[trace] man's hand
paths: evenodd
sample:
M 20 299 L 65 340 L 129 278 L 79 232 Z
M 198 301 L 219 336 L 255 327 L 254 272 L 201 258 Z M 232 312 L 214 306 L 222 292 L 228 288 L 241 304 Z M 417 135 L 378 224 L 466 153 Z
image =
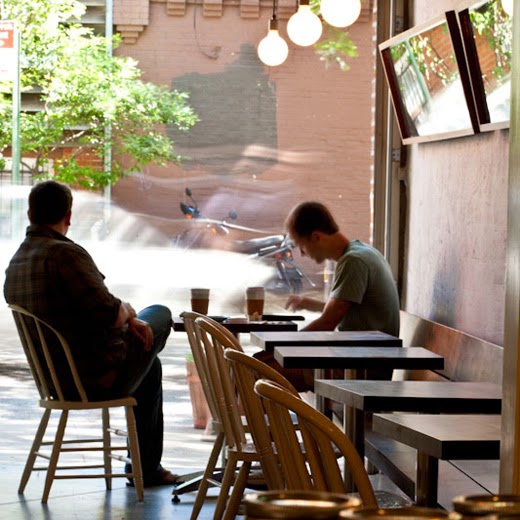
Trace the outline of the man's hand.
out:
M 115 328 L 118 328 L 122 326 L 130 320 L 136 317 L 136 312 L 134 308 L 129 303 L 125 302 L 121 302 L 116 320 L 112 326 Z
M 317 330 L 322 331 L 329 331 L 334 330 L 343 318 L 349 311 L 353 302 L 330 297 L 326 303 L 321 315 L 306 326 L 300 330 L 309 331 Z
M 149 324 L 137 318 L 132 318 L 127 322 L 130 331 L 137 337 L 142 341 L 144 350 L 148 352 L 150 351 L 153 344 L 154 339 L 153 332 Z
M 290 295 L 287 300 L 284 308 L 292 311 L 305 310 L 316 312 L 322 312 L 324 307 L 324 303 L 316 299 L 315 299 L 300 295 Z
M 304 297 L 300 295 L 290 295 L 287 300 L 284 308 L 292 311 L 296 311 L 300 310 L 305 309 L 305 306 L 303 305 Z

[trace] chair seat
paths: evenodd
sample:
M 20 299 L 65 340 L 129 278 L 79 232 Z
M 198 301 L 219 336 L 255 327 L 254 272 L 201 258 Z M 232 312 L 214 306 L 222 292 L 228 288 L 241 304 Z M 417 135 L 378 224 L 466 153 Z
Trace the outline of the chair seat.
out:
M 248 442 L 241 444 L 240 448 L 232 447 L 228 448 L 228 452 L 238 453 L 245 460 L 249 460 L 253 462 L 259 461 L 259 457 L 257 448 L 253 442 Z
M 40 407 L 52 410 L 89 410 L 120 407 L 131 406 L 136 406 L 137 404 L 136 400 L 132 397 L 126 397 L 105 401 L 93 401 L 89 402 L 60 400 L 54 399 L 43 399 L 38 402 Z
M 44 410 L 30 451 L 23 472 L 18 491 L 22 495 L 33 471 L 46 470 L 46 474 L 42 500 L 46 504 L 54 479 L 91 478 L 104 478 L 107 490 L 111 489 L 113 478 L 119 477 L 133 479 L 138 500 L 143 501 L 143 481 L 135 419 L 133 408 L 136 404 L 136 400 L 129 396 L 103 401 L 90 401 L 78 373 L 70 347 L 63 335 L 46 322 L 21 307 L 10 304 L 22 344 L 32 375 L 40 396 L 39 405 Z M 79 412 L 88 410 L 98 410 L 102 413 L 100 422 L 102 433 L 99 438 L 64 438 L 70 411 Z M 60 455 L 82 452 L 93 454 L 97 452 L 103 454 L 99 463 L 82 462 L 71 465 L 60 464 Z M 120 428 L 112 428 L 110 424 L 110 410 L 114 408 L 124 408 L 126 423 L 126 431 Z M 44 441 L 52 412 L 59 412 L 59 418 L 53 441 Z M 80 397 L 76 400 L 67 400 L 61 384 L 65 379 L 73 384 L 73 390 Z M 112 472 L 112 459 L 132 464 L 132 472 Z M 125 437 L 126 444 L 112 445 L 112 436 Z M 35 467 L 36 458 L 42 458 L 49 462 L 47 467 Z M 40 452 L 41 447 L 50 447 L 50 454 Z M 94 468 L 102 468 L 102 472 L 98 474 L 91 473 Z M 68 361 L 68 369 L 62 366 L 63 359 Z M 122 451 L 130 453 L 130 457 L 119 455 Z M 71 474 L 69 470 L 79 470 L 83 472 Z M 56 366 L 60 366 L 59 375 Z

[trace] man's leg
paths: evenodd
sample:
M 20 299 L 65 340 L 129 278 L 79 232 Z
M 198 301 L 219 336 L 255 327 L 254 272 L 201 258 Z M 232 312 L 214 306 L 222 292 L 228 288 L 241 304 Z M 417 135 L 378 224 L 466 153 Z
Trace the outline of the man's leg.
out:
M 123 386 L 127 390 L 127 394 L 133 394 L 140 386 L 154 362 L 157 356 L 163 349 L 167 339 L 171 331 L 171 312 L 167 307 L 159 305 L 154 305 L 144 309 L 137 314 L 137 318 L 148 323 L 152 329 L 154 337 L 154 342 L 149 352 L 146 352 L 140 345 L 130 344 L 127 355 L 127 363 L 125 373 L 121 375 L 125 379 L 121 382 Z
M 163 404 L 162 381 L 162 366 L 157 354 L 162 350 L 171 331 L 171 313 L 168 308 L 158 305 L 154 305 L 138 313 L 138 318 L 150 324 L 154 334 L 154 343 L 150 352 L 145 355 L 132 356 L 128 372 L 131 395 L 137 400 L 137 405 L 134 409 L 141 459 L 144 480 L 146 485 L 152 485 L 160 480 L 162 468 L 160 464 L 163 448 Z
M 146 376 L 132 396 L 137 400 L 137 405 L 134 409 L 142 468 L 145 485 L 151 485 L 155 479 L 159 478 L 158 474 L 162 469 L 160 464 L 163 450 L 163 433 L 164 429 L 163 416 L 162 373 L 161 361 L 156 357 Z

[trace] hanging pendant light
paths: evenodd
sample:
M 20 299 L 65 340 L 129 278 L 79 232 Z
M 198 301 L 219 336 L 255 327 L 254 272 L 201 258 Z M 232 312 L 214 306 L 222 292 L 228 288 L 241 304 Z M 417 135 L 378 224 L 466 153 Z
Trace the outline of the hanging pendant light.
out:
M 296 44 L 300 46 L 308 46 L 313 44 L 318 41 L 322 33 L 322 24 L 319 18 L 312 12 L 309 4 L 309 0 L 300 0 L 298 11 L 291 16 L 288 22 L 287 31 L 289 38 Z
M 512 17 L 513 15 L 513 10 L 514 0 L 503 0 L 501 1 L 502 7 L 503 9 L 506 14 Z
M 321 15 L 327 23 L 335 27 L 345 27 L 354 23 L 359 17 L 361 10 L 361 0 L 321 0 L 320 9 Z
M 257 51 L 260 60 L 265 64 L 269 66 L 277 66 L 282 64 L 286 59 L 288 55 L 288 46 L 285 40 L 279 35 L 278 28 L 278 23 L 273 7 L 273 15 L 269 23 L 268 33 L 260 42 L 258 46 Z

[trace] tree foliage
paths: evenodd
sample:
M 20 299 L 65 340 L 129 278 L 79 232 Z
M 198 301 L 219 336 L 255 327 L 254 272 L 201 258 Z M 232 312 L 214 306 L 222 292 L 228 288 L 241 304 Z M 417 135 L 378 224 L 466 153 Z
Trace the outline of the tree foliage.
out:
M 487 40 L 489 47 L 493 52 L 495 62 L 495 66 L 493 70 L 493 77 L 499 84 L 510 74 L 511 68 L 512 34 L 512 17 L 507 14 L 503 9 L 501 3 L 497 0 L 492 0 L 479 9 L 470 11 L 471 20 L 478 34 L 484 36 Z
M 189 105 L 187 94 L 143 81 L 136 61 L 130 58 L 113 56 L 109 49 L 119 43 L 116 37 L 112 43 L 78 23 L 86 8 L 76 0 L 3 0 L 3 18 L 14 20 L 21 33 L 21 92 L 40 91 L 41 110 L 33 112 L 22 112 L 20 120 L 20 145 L 23 165 L 35 176 L 41 176 L 51 160 L 54 178 L 91 189 L 101 188 L 152 163 L 163 165 L 181 160 L 175 153 L 171 140 L 164 132 L 164 125 L 173 125 L 184 132 L 197 122 L 197 116 Z M 11 84 L 0 83 L 0 152 L 10 145 L 12 111 Z M 99 171 L 107 148 L 112 148 L 113 157 L 125 157 L 124 163 L 112 160 L 108 172 Z M 88 164 L 84 159 L 87 154 L 99 158 L 98 166 Z M 71 151 L 66 154 L 55 154 L 64 147 Z
M 350 39 L 346 30 L 337 28 L 324 23 L 325 36 L 318 42 L 314 45 L 315 51 L 326 66 L 331 66 L 336 65 L 343 71 L 348 71 L 350 67 L 347 60 L 350 58 L 358 56 L 356 44 Z M 320 11 L 320 6 L 321 0 L 310 0 L 311 8 L 314 13 L 319 15 Z

